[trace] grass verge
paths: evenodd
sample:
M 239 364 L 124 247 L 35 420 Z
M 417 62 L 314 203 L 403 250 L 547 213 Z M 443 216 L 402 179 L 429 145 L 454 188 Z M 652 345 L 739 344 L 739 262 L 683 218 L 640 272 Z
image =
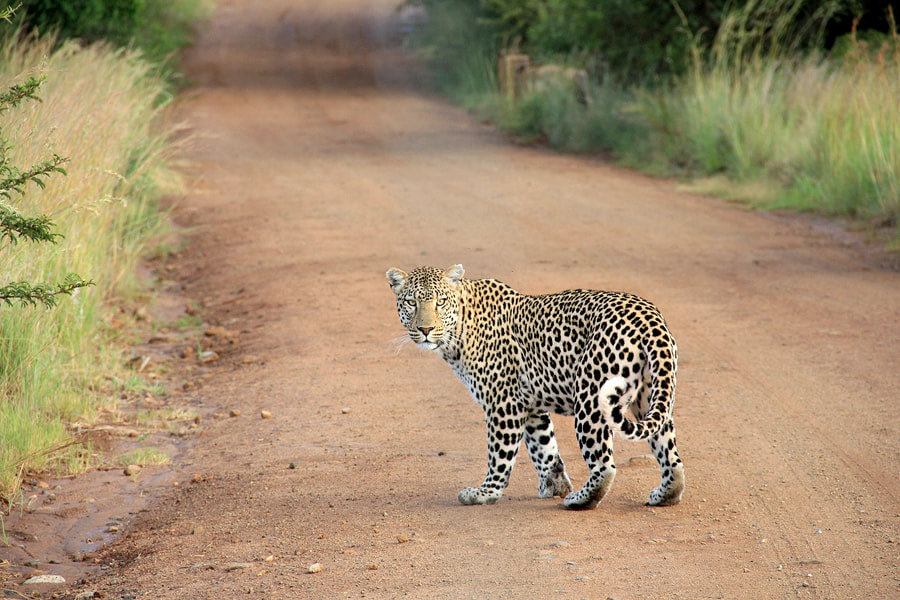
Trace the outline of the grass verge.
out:
M 896 119 L 900 85 L 900 37 L 895 33 L 862 41 L 853 35 L 844 40 L 845 51 L 827 56 L 798 52 L 791 46 L 790 10 L 800 5 L 792 0 L 779 0 L 773 3 L 752 3 L 726 17 L 713 46 L 706 50 L 695 48 L 693 68 L 666 83 L 626 85 L 596 75 L 579 100 L 567 89 L 550 86 L 511 101 L 499 93 L 495 78 L 483 76 L 493 68 L 498 47 L 491 48 L 484 35 L 446 24 L 469 16 L 445 10 L 434 15 L 417 39 L 436 74 L 437 83 L 455 100 L 525 141 L 541 140 L 562 151 L 605 153 L 627 166 L 658 174 L 701 180 L 704 191 L 757 206 L 854 217 L 887 231 L 894 247 L 900 247 L 900 119 Z M 781 21 L 760 24 L 753 11 L 782 6 Z M 451 48 L 437 31 L 463 31 Z
M 42 102 L 27 102 L 0 115 L 3 131 L 14 143 L 7 156 L 14 165 L 32 165 L 55 153 L 68 158 L 68 176 L 50 176 L 44 189 L 32 185 L 16 207 L 25 214 L 49 214 L 65 237 L 58 245 L 19 245 L 0 248 L 4 280 L 56 281 L 73 271 L 94 280 L 97 286 L 81 289 L 54 309 L 0 307 L 0 498 L 14 499 L 23 473 L 54 468 L 77 471 L 79 451 L 52 452 L 70 441 L 67 424 L 76 420 L 90 423 L 100 409 L 112 404 L 118 381 L 123 380 L 121 355 L 114 345 L 117 329 L 110 327 L 112 302 L 135 296 L 140 288 L 135 267 L 149 240 L 162 229 L 156 199 L 177 189 L 178 179 L 171 167 L 171 149 L 164 117 L 166 86 L 154 67 L 134 51 L 113 49 L 103 44 L 84 46 L 47 37 L 40 39 L 11 39 L 0 46 L 0 89 L 34 75 L 45 74 L 46 81 L 39 91 Z

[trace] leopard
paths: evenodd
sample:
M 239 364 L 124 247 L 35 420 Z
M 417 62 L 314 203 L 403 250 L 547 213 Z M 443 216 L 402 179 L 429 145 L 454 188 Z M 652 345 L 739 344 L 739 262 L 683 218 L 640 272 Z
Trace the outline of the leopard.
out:
M 538 497 L 543 498 L 563 497 L 562 507 L 574 510 L 594 509 L 608 493 L 617 473 L 613 453 L 614 435 L 647 442 L 662 474 L 660 484 L 649 493 L 648 506 L 668 506 L 681 502 L 685 484 L 684 466 L 677 450 L 673 413 L 677 363 L 677 345 L 658 307 L 640 296 L 622 292 L 575 289 L 541 295 L 524 295 L 496 279 L 467 279 L 461 263 L 442 269 L 423 265 L 408 272 L 392 267 L 385 274 L 395 295 L 398 315 L 410 338 L 419 348 L 438 354 L 447 363 L 485 413 L 489 468 L 481 485 L 460 490 L 457 499 L 463 505 L 495 504 L 506 489 L 522 441 L 539 476 Z M 550 413 L 573 416 L 577 442 L 590 473 L 582 488 L 575 492 L 560 453 Z

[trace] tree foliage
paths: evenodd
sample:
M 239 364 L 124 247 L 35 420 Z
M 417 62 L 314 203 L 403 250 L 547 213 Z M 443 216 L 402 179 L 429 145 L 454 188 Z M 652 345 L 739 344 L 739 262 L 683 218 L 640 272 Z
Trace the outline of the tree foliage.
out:
M 61 38 L 79 37 L 92 41 L 104 39 L 120 44 L 127 44 L 140 24 L 140 19 L 148 0 L 0 0 L 0 6 L 4 3 L 12 4 L 30 28 L 36 28 L 45 33 L 52 29 L 57 29 Z
M 55 33 L 60 41 L 75 38 L 88 43 L 102 41 L 121 47 L 137 46 L 150 61 L 162 65 L 167 65 L 175 51 L 188 43 L 192 35 L 193 24 L 205 14 L 211 4 L 208 0 L 0 0 L 0 17 L 5 7 L 16 9 L 16 21 L 7 33 L 30 32 L 36 30 L 42 34 Z
M 40 303 L 49 309 L 57 304 L 59 296 L 72 294 L 76 289 L 93 284 L 73 273 L 68 275 L 63 281 L 55 284 L 33 284 L 26 281 L 11 282 L 0 287 L 0 300 L 7 305 L 13 305 L 15 301 L 25 305 L 35 306 Z
M 55 243 L 63 236 L 53 231 L 53 222 L 47 215 L 25 216 L 8 203 L 15 197 L 26 195 L 26 185 L 30 182 L 42 188 L 46 185 L 44 179 L 54 173 L 67 174 L 61 166 L 67 160 L 55 154 L 49 159 L 22 170 L 11 164 L 8 156 L 11 146 L 0 129 L 0 243 L 16 244 L 21 240 L 38 243 Z M 40 303 L 48 307 L 54 306 L 60 295 L 70 294 L 79 288 L 94 284 L 70 273 L 60 284 L 42 283 L 34 284 L 27 281 L 17 281 L 0 286 L 0 301 L 8 305 L 18 302 L 23 305 L 35 305 Z M 43 80 L 39 78 L 31 77 L 21 84 L 16 84 L 0 95 L 0 114 L 16 106 L 24 100 L 41 101 L 36 93 Z

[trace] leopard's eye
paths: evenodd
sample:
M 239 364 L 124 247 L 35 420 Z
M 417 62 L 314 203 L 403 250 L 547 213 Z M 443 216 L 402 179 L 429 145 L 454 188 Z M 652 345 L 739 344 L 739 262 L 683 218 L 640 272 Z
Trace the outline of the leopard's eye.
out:
M 411 307 L 415 307 L 416 306 L 416 302 L 414 298 L 406 298 L 404 301 L 406 305 L 407 305 Z
M 447 297 L 438 297 L 436 301 L 436 306 L 440 307 L 444 305 L 447 301 Z

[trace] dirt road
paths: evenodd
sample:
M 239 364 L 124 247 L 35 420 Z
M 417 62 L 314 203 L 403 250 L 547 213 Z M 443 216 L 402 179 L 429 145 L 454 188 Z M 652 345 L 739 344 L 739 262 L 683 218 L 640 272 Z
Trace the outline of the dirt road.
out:
M 108 598 L 803 598 L 888 598 L 900 596 L 900 402 L 900 278 L 860 245 L 804 224 L 680 193 L 672 182 L 653 180 L 596 161 L 511 145 L 461 111 L 421 91 L 420 74 L 397 48 L 393 1 L 272 0 L 261 4 L 225 0 L 186 62 L 194 85 L 179 108 L 198 139 L 191 151 L 193 190 L 175 214 L 192 232 L 173 274 L 203 306 L 206 321 L 242 332 L 239 348 L 213 364 L 201 389 L 186 395 L 203 404 L 205 432 L 176 465 L 182 484 L 164 493 L 100 557 L 106 569 L 80 589 L 103 590 Z M 463 263 L 470 277 L 495 277 L 528 294 L 578 287 L 624 290 L 648 297 L 660 306 L 678 340 L 681 356 L 676 417 L 688 483 L 683 503 L 666 509 L 643 506 L 659 475 L 643 444 L 617 441 L 618 477 L 609 496 L 596 510 L 575 514 L 537 496 L 537 476 L 527 459 L 520 460 L 504 498 L 495 506 L 460 506 L 456 491 L 482 481 L 486 452 L 481 411 L 438 357 L 391 341 L 403 334 L 384 275 L 385 268 Z M 586 477 L 568 418 L 556 418 L 561 447 L 576 486 Z M 242 416 L 213 418 L 233 408 Z

